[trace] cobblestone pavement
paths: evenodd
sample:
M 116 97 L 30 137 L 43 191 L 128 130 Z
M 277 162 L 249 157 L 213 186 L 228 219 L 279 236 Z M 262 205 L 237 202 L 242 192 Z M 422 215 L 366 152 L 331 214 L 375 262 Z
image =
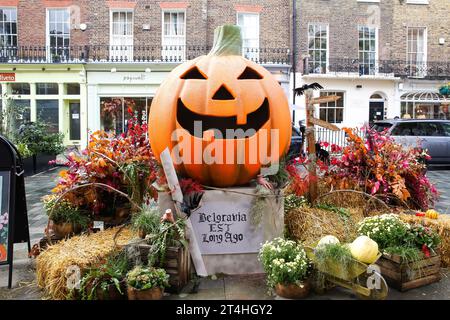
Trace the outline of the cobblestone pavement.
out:
M 215 276 L 201 279 L 198 292 L 194 294 L 190 293 L 193 283 L 188 286 L 179 294 L 168 295 L 166 299 L 183 300 L 197 300 L 204 299 L 219 300 L 250 299 L 282 299 L 267 294 L 264 275 L 247 275 L 245 276 Z M 26 244 L 16 244 L 14 254 L 13 290 L 6 289 L 8 270 L 7 266 L 0 267 L 0 300 L 7 299 L 43 299 L 42 293 L 35 284 L 34 261 L 28 258 Z M 55 184 L 59 170 L 55 169 L 51 171 L 31 177 L 26 178 L 26 184 L 27 200 L 30 228 L 31 244 L 36 243 L 42 236 L 47 223 L 47 218 L 44 212 L 41 197 L 49 193 Z M 411 290 L 405 293 L 401 293 L 393 289 L 389 293 L 388 299 L 415 299 L 419 300 L 438 299 L 450 299 L 450 270 L 442 269 L 443 277 L 440 282 L 419 289 Z M 435 207 L 440 211 L 450 213 L 450 170 L 443 171 L 429 171 L 428 176 L 436 185 L 441 194 L 440 200 Z M 353 293 L 345 289 L 335 288 L 323 296 L 311 295 L 309 299 L 317 300 L 356 299 Z

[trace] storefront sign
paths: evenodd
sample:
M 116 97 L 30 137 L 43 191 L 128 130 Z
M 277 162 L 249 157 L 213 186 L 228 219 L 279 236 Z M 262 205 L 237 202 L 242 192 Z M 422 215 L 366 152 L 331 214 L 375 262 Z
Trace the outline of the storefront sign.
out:
M 140 74 L 138 75 L 124 75 L 122 81 L 125 82 L 129 82 L 144 81 L 146 80 L 146 75 L 144 74 Z
M 219 191 L 206 191 L 202 200 L 201 207 L 191 215 L 191 219 L 194 231 L 197 235 L 201 254 L 223 254 L 254 253 L 258 251 L 263 241 L 263 233 L 252 225 L 251 218 L 249 213 L 252 205 L 252 197 L 236 193 L 232 193 Z M 250 193 L 252 193 L 252 189 L 240 189 Z
M 0 81 L 3 82 L 14 82 L 16 81 L 15 76 L 16 76 L 15 73 L 0 73 Z

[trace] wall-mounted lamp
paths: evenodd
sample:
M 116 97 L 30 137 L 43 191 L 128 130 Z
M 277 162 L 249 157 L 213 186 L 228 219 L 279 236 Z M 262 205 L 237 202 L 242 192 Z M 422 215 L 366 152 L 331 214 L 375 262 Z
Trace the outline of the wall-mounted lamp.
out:
M 112 68 L 111 71 L 111 73 L 116 73 L 117 71 L 117 69 L 116 68 Z
M 444 45 L 445 43 L 445 38 L 439 38 L 439 45 Z
M 15 67 L 13 67 L 12 70 L 15 71 L 18 69 Z
M 87 24 L 85 23 L 81 23 L 79 26 L 80 30 L 82 31 L 86 31 L 87 27 Z
M 153 71 L 149 68 L 146 68 L 145 71 L 145 73 L 150 73 Z
M 47 69 L 44 67 L 43 66 L 42 71 L 45 71 Z

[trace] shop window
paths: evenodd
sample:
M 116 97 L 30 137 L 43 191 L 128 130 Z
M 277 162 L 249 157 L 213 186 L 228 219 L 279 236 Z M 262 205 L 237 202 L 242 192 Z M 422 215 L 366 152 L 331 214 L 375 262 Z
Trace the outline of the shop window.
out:
M 69 83 L 66 85 L 66 89 L 67 95 L 80 95 L 80 84 L 78 83 Z
M 339 123 L 343 122 L 344 100 L 344 92 L 321 92 L 320 95 L 321 96 L 337 95 L 341 98 L 335 102 L 321 103 L 319 107 L 319 115 L 320 119 L 326 121 L 330 123 Z
M 58 95 L 59 93 L 58 84 L 54 83 L 37 83 L 36 86 L 36 94 L 39 95 Z
M 109 132 L 113 132 L 116 134 L 120 134 L 127 131 L 128 120 L 134 115 L 138 119 L 139 123 L 146 123 L 147 121 L 149 109 L 152 99 L 145 97 L 118 97 L 112 98 L 106 97 L 100 99 L 100 107 L 101 129 Z
M 6 110 L 8 110 L 8 114 L 7 119 L 9 128 L 13 129 L 16 133 L 18 129 L 19 130 L 22 125 L 31 121 L 30 104 L 30 100 L 15 100 L 9 99 L 5 101 L 6 105 Z
M 36 100 L 36 106 L 37 116 L 39 120 L 45 122 L 49 127 L 49 132 L 58 132 L 59 128 L 59 104 L 58 100 Z
M 11 89 L 11 93 L 14 95 L 30 95 L 30 84 L 28 83 L 11 83 L 10 85 Z

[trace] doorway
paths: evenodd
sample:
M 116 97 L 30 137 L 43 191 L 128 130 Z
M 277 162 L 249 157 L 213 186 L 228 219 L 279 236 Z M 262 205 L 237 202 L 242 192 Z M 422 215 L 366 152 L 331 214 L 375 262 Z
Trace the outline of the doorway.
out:
M 81 138 L 81 132 L 80 111 L 80 102 L 70 102 L 69 105 L 70 122 L 69 129 L 69 136 L 70 140 L 80 140 Z
M 384 120 L 385 116 L 384 117 L 385 111 L 385 99 L 379 94 L 374 94 L 370 97 L 369 106 L 369 124 L 373 124 L 375 121 Z

